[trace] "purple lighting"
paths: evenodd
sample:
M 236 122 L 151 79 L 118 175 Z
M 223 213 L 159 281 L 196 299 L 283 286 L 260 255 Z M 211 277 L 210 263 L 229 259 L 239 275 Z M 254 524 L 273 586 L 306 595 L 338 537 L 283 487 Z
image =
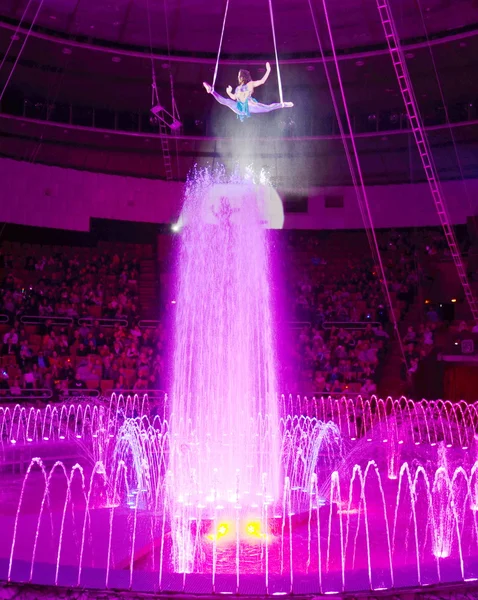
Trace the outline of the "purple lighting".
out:
M 220 515 L 235 519 L 255 503 L 254 516 L 261 517 L 269 505 L 278 499 L 280 486 L 280 462 L 278 396 L 275 367 L 275 347 L 269 283 L 269 251 L 264 224 L 264 210 L 261 197 L 251 180 L 224 181 L 223 176 L 203 171 L 188 186 L 182 216 L 185 226 L 182 230 L 178 269 L 177 305 L 175 319 L 174 379 L 171 394 L 171 429 L 170 490 L 174 525 L 178 528 L 176 534 L 178 556 L 187 562 L 177 565 L 179 571 L 189 571 L 193 557 L 186 558 L 187 548 L 192 548 L 186 526 L 198 504 L 204 505 L 203 518 L 214 518 L 220 504 L 225 506 Z
M 150 591 L 257 594 L 283 595 L 291 592 L 328 593 L 435 584 L 441 582 L 473 582 L 478 576 L 477 548 L 478 464 L 474 431 L 478 425 L 477 406 L 424 401 L 413 404 L 407 401 L 316 398 L 279 398 L 281 416 L 276 423 L 277 495 L 261 490 L 265 463 L 272 473 L 273 457 L 260 452 L 274 443 L 265 439 L 272 431 L 263 418 L 229 431 L 231 439 L 212 439 L 212 424 L 221 421 L 222 415 L 207 416 L 210 407 L 193 405 L 187 425 L 181 425 L 168 405 L 151 406 L 147 398 L 113 396 L 108 404 L 89 404 L 85 401 L 43 408 L 0 407 L 2 441 L 0 579 L 67 586 L 145 589 Z M 257 459 L 260 470 L 228 473 L 225 468 Z M 252 430 L 258 435 L 251 449 L 239 447 L 234 436 L 248 436 Z M 199 414 L 204 418 L 207 437 L 197 430 Z M 190 371 L 190 381 L 203 381 L 203 376 Z M 385 431 L 390 443 L 382 444 Z M 463 452 L 464 439 L 470 447 Z
M 178 233 L 177 284 L 170 301 L 175 303 L 171 382 L 168 396 L 115 396 L 90 400 L 76 397 L 63 404 L 48 404 L 43 407 L 0 406 L 0 579 L 41 584 L 183 594 L 306 595 L 393 589 L 451 582 L 473 582 L 478 575 L 478 404 L 369 398 L 289 397 L 279 394 L 276 369 L 279 324 L 275 323 L 271 259 L 273 238 L 266 229 L 273 221 L 267 182 L 255 183 L 253 174 L 227 179 L 222 172 L 199 171 L 188 185 Z

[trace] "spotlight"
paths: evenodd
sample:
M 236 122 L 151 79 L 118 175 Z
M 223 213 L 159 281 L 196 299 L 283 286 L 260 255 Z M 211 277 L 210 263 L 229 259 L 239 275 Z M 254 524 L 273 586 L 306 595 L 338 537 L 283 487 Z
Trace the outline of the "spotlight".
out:
M 247 535 L 250 536 L 257 537 L 261 537 L 261 525 L 260 521 L 252 521 L 247 523 L 246 528 Z
M 222 522 L 218 524 L 217 529 L 215 533 L 212 533 L 207 536 L 209 540 L 213 541 L 217 541 L 224 537 L 229 533 L 230 527 L 228 522 Z
M 179 222 L 177 223 L 173 223 L 171 226 L 171 231 L 175 232 L 173 233 L 178 233 L 180 231 L 181 227 L 179 223 Z
M 451 301 L 452 303 L 456 303 L 457 301 L 457 299 L 456 298 L 452 298 Z

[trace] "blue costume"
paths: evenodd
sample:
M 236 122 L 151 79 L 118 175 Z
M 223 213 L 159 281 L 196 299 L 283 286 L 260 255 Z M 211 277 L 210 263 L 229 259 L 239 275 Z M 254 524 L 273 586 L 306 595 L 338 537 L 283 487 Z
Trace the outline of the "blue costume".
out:
M 235 90 L 235 96 L 239 93 L 248 93 L 244 101 L 236 100 L 225 98 L 213 90 L 212 95 L 219 103 L 228 107 L 234 112 L 236 113 L 238 119 L 242 122 L 252 114 L 265 113 L 280 109 L 286 107 L 291 107 L 293 103 L 284 103 L 262 104 L 252 97 L 252 93 L 247 84 L 243 85 L 238 85 Z

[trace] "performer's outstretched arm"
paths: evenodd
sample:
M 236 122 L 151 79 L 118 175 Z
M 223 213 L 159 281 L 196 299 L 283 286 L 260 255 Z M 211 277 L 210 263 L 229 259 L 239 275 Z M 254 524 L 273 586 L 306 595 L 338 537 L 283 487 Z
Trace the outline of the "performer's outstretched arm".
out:
M 232 92 L 232 86 L 229 85 L 226 89 L 226 91 L 229 97 L 233 100 L 237 100 L 237 96 Z
M 264 76 L 259 80 L 253 81 L 251 82 L 253 88 L 263 85 L 267 80 L 270 74 L 271 70 L 270 64 L 268 61 L 266 64 L 266 72 Z

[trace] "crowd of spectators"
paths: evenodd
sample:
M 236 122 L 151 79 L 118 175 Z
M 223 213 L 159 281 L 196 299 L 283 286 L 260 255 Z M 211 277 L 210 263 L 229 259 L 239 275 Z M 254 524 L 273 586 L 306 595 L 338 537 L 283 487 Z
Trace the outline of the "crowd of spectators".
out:
M 139 329 L 140 311 L 138 299 L 139 259 L 125 254 L 99 252 L 95 249 L 79 252 L 71 251 L 67 257 L 60 251 L 40 253 L 2 253 L 0 248 L 0 314 L 8 316 L 9 326 L 3 326 L 0 365 L 0 393 L 18 395 L 24 391 L 47 390 L 55 395 L 86 389 L 141 390 L 163 388 L 165 332 L 161 329 Z M 395 318 L 405 330 L 401 332 L 405 356 L 401 375 L 404 380 L 416 372 L 420 361 L 432 351 L 440 316 L 434 307 L 428 307 L 428 313 L 421 318 L 407 322 L 411 305 L 415 303 L 418 286 L 426 278 L 421 257 L 447 257 L 448 247 L 443 234 L 434 228 L 413 233 L 393 230 L 377 234 L 381 260 L 388 285 L 386 290 L 380 267 L 372 257 L 365 232 L 334 232 L 335 238 L 324 232 L 285 232 L 287 257 L 285 279 L 290 314 L 296 323 L 295 335 L 283 364 L 285 386 L 293 379 L 299 393 L 358 393 L 370 395 L 376 392 L 383 364 L 395 335 L 391 322 Z M 25 317 L 39 317 L 40 325 L 27 324 Z M 105 327 L 105 319 L 122 319 L 113 327 Z M 77 319 L 89 318 L 86 325 Z
M 8 324 L 3 325 L 2 342 L 0 353 L 0 394 L 14 396 L 26 393 L 36 396 L 57 396 L 87 389 L 138 390 L 159 389 L 164 373 L 163 359 L 164 331 L 160 325 L 155 329 L 140 329 L 138 323 L 140 319 L 138 296 L 139 259 L 127 255 L 98 253 L 94 249 L 65 257 L 61 252 L 35 256 L 23 253 L 19 255 L 0 253 L 0 313 L 8 318 Z
M 299 374 L 301 390 L 308 387 L 310 392 L 342 393 L 346 391 L 369 395 L 376 392 L 382 365 L 395 335 L 393 331 L 391 310 L 400 327 L 415 302 L 419 285 L 426 277 L 423 266 L 423 256 L 445 256 L 448 248 L 443 234 L 436 230 L 408 232 L 392 230 L 377 234 L 380 255 L 388 286 L 388 294 L 377 261 L 372 258 L 365 232 L 350 232 L 335 234 L 336 240 L 330 248 L 331 238 L 319 232 L 289 234 L 288 290 L 293 302 L 292 310 L 295 320 L 305 322 L 295 341 L 291 364 Z M 405 359 L 402 370 L 403 379 L 416 372 L 420 360 L 429 354 L 435 342 L 435 330 L 440 319 L 435 310 L 430 308 L 429 314 L 418 320 L 403 336 Z
M 292 294 L 295 301 L 295 318 L 305 324 L 298 333 L 291 362 L 298 370 L 302 389 L 311 385 L 310 392 L 340 393 L 354 391 L 369 395 L 375 393 L 380 366 L 386 353 L 390 334 L 386 331 L 389 317 L 379 280 L 372 261 L 349 259 L 328 272 L 326 259 L 319 260 L 309 256 L 306 264 L 300 265 L 300 276 L 295 283 L 291 282 Z
M 54 315 L 74 318 L 90 316 L 99 316 L 117 318 L 125 317 L 131 319 L 138 315 L 138 289 L 139 261 L 135 258 L 121 257 L 117 255 L 97 254 L 87 257 L 76 254 L 70 257 L 64 257 L 60 252 L 36 258 L 28 255 L 16 258 L 12 255 L 0 253 L 0 267 L 5 273 L 0 285 L 0 313 L 5 314 L 12 318 L 18 318 L 24 315 L 46 317 Z

